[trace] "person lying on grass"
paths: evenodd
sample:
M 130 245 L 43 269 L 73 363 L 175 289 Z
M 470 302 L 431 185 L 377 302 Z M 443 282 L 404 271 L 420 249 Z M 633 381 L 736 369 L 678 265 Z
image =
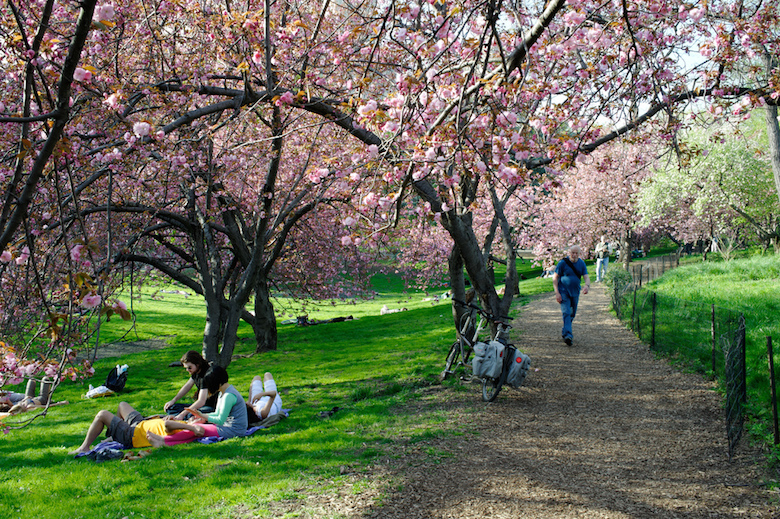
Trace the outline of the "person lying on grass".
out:
M 267 418 L 268 416 L 282 412 L 282 399 L 277 390 L 277 386 L 271 373 L 267 371 L 263 377 L 255 376 L 250 384 L 249 393 L 249 400 L 247 404 L 250 423 L 258 422 Z
M 88 430 L 84 442 L 75 450 L 68 453 L 74 455 L 89 453 L 91 445 L 103 431 L 107 429 L 107 436 L 120 443 L 127 449 L 152 446 L 147 437 L 147 433 L 152 432 L 162 434 L 166 434 L 166 422 L 174 423 L 169 417 L 163 418 L 156 417 L 150 418 L 145 418 L 127 402 L 120 402 L 116 415 L 106 410 L 102 410 L 98 412 Z
M 0 418 L 11 416 L 25 412 L 29 410 L 47 407 L 47 403 L 40 397 L 30 397 L 20 393 L 8 392 L 0 395 Z M 49 402 L 48 407 L 64 405 L 70 403 L 67 401 Z
M 190 408 L 185 409 L 195 416 L 189 424 L 170 420 L 166 422 L 166 430 L 164 434 L 159 431 L 147 431 L 147 439 L 152 446 L 174 445 L 192 441 L 198 436 L 219 436 L 227 439 L 232 437 L 245 435 L 248 425 L 247 404 L 241 395 L 229 381 L 229 376 L 225 369 L 220 366 L 214 365 L 208 369 L 203 379 L 203 386 L 208 392 L 209 396 L 218 394 L 216 410 L 212 413 L 203 414 L 198 409 Z

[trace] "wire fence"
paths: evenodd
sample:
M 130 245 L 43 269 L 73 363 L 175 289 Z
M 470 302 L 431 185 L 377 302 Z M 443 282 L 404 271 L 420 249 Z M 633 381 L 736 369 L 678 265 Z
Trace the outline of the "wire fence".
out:
M 744 411 L 747 400 L 745 332 L 745 319 L 741 313 L 714 305 L 684 300 L 661 294 L 642 288 L 642 284 L 651 281 L 679 264 L 675 254 L 632 266 L 632 281 L 622 286 L 615 285 L 612 297 L 612 305 L 618 317 L 629 325 L 639 338 L 649 344 L 651 349 L 672 358 L 684 358 L 698 369 L 720 380 L 725 389 L 726 421 L 730 460 L 742 435 L 744 427 Z

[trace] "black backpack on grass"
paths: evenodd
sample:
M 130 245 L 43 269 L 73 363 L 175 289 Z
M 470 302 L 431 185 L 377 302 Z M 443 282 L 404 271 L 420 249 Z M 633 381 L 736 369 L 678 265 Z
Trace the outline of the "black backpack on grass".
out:
M 104 385 L 109 389 L 115 392 L 119 392 L 124 389 L 127 379 L 127 366 L 125 365 L 121 367 L 117 365 L 116 367 L 112 368 L 108 375 Z

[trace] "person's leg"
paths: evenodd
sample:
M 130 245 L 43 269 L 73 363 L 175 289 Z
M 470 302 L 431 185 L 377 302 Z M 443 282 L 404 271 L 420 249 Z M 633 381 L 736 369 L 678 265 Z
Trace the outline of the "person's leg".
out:
M 608 257 L 603 259 L 603 265 L 602 280 L 606 276 L 608 269 L 609 259 Z
M 262 420 L 269 416 L 270 412 L 278 398 L 278 393 L 276 384 L 271 373 L 267 371 L 264 376 L 264 390 L 267 394 L 267 398 L 258 415 Z
M 596 262 L 596 282 L 600 282 L 602 281 L 604 264 L 604 259 L 600 258 L 598 258 Z
M 89 452 L 94 441 L 102 432 L 106 428 L 108 428 L 115 415 L 105 410 L 101 410 L 96 415 L 87 432 L 85 439 L 78 449 L 70 452 L 69 454 L 76 454 Z
M 570 296 L 566 290 L 561 290 L 560 292 L 562 299 L 560 305 L 563 319 L 562 336 L 564 340 L 568 339 L 571 340 L 572 336 L 572 305 Z
M 579 292 L 578 293 L 568 296 L 570 297 L 571 307 L 571 318 L 572 322 L 575 319 L 578 306 Z
M 131 405 L 124 401 L 119 403 L 117 411 L 117 416 L 124 420 L 133 412 L 136 411 Z
M 263 378 L 259 376 L 255 376 L 252 380 L 250 384 L 249 393 L 249 401 L 251 404 L 254 395 L 263 392 Z
M 185 430 L 190 432 L 197 436 L 204 436 L 204 428 L 203 424 L 191 424 L 189 423 L 169 420 L 165 422 L 166 431 L 172 433 L 175 431 Z

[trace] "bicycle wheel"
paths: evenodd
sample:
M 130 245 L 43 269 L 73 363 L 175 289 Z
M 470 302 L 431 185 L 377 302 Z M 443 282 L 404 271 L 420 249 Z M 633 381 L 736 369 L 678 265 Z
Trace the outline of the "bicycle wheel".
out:
M 482 378 L 482 395 L 483 401 L 488 402 L 494 401 L 500 392 L 502 388 L 501 376 L 497 378 Z
M 446 358 L 445 367 L 443 371 L 440 376 L 440 381 L 444 381 L 447 377 L 453 373 L 454 368 L 457 364 L 457 360 L 460 354 L 460 345 L 458 340 L 456 340 L 451 347 Z
M 506 349 L 502 361 L 502 368 L 501 372 L 497 378 L 482 378 L 482 395 L 483 401 L 488 402 L 494 401 L 500 392 L 504 383 L 506 382 L 511 361 L 509 359 L 513 358 L 513 353 Z

